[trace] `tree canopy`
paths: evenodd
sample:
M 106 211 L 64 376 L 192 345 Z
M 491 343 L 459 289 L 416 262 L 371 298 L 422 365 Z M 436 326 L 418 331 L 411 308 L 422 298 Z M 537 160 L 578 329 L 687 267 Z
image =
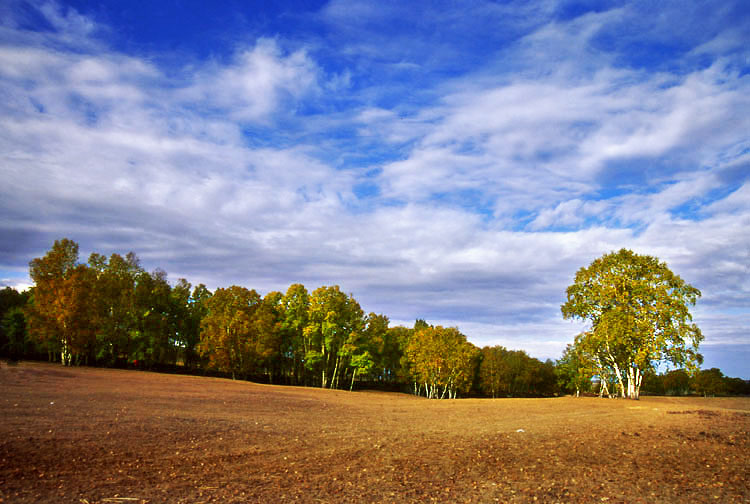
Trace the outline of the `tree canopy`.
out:
M 702 361 L 697 349 L 703 338 L 700 330 L 693 322 L 689 309 L 701 295 L 700 291 L 683 280 L 655 257 L 636 254 L 625 248 L 598 258 L 587 267 L 581 268 L 576 274 L 574 283 L 567 288 L 567 301 L 561 307 L 564 318 L 575 318 L 589 321 L 592 328 L 577 339 L 576 345 L 589 355 L 601 372 L 609 367 L 623 397 L 638 398 L 644 371 L 651 369 L 660 362 L 668 362 L 679 367 L 695 368 Z

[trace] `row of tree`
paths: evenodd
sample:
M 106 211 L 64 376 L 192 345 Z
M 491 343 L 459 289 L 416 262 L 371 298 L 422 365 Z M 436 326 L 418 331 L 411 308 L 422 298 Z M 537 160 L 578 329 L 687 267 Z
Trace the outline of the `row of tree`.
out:
M 643 387 L 643 392 L 654 395 L 687 395 L 696 394 L 704 396 L 735 396 L 750 395 L 750 381 L 735 377 L 725 376 L 718 367 L 700 370 L 691 374 L 684 369 L 676 369 L 662 374 L 648 373 L 644 376 Z
M 203 285 L 193 286 L 183 278 L 171 286 L 164 271 L 146 272 L 135 254 L 103 256 L 94 252 L 85 264 L 78 261 L 78 245 L 69 239 L 57 240 L 50 251 L 30 263 L 30 275 L 35 284 L 14 313 L 21 314 L 28 336 L 24 353 L 45 352 L 50 360 L 69 365 L 137 366 L 143 368 L 176 368 L 224 373 L 234 378 L 261 379 L 269 382 L 352 389 L 358 381 L 386 388 L 405 388 L 430 398 L 454 398 L 460 395 L 523 396 L 552 395 L 558 391 L 553 361 L 542 362 L 520 351 L 509 351 L 501 347 L 476 348 L 458 329 L 432 326 L 419 319 L 412 328 L 390 325 L 386 315 L 364 312 L 352 295 L 344 293 L 338 286 L 323 286 L 310 292 L 301 284 L 291 285 L 285 293 L 271 291 L 264 296 L 242 286 L 219 288 L 212 293 Z
M 641 388 L 642 394 L 665 396 L 677 396 L 700 395 L 705 397 L 726 396 L 750 396 L 750 380 L 725 376 L 719 368 L 710 368 L 689 372 L 685 369 L 675 369 L 658 374 L 652 369 L 645 372 Z M 571 374 L 565 369 L 566 362 L 561 359 L 558 363 L 557 371 L 562 389 L 567 389 L 578 394 L 585 393 L 613 396 L 611 385 L 601 381 L 597 378 L 576 383 L 570 383 Z
M 558 362 L 536 360 L 522 351 L 507 350 L 501 346 L 477 348 L 456 328 L 434 327 L 419 319 L 412 328 L 390 325 L 386 315 L 364 312 L 357 301 L 334 286 L 322 286 L 311 293 L 301 284 L 291 285 L 285 293 L 271 291 L 264 296 L 244 287 L 232 286 L 211 292 L 203 285 L 193 286 L 183 278 L 171 286 L 164 271 L 146 272 L 135 254 L 103 256 L 94 252 L 85 264 L 78 261 L 78 244 L 65 238 L 55 242 L 50 252 L 30 262 L 30 273 L 35 285 L 25 294 L 7 288 L 0 292 L 0 351 L 10 359 L 41 354 L 67 365 L 135 366 L 148 369 L 169 368 L 195 372 L 215 372 L 238 378 L 333 388 L 353 388 L 359 382 L 390 389 L 407 389 L 430 398 L 454 398 L 460 395 L 509 396 L 546 396 L 569 391 L 590 391 L 592 382 L 600 383 L 600 395 L 638 397 L 643 382 L 650 393 L 666 393 L 677 389 L 667 385 L 674 375 L 662 378 L 652 370 L 662 361 L 685 366 L 692 381 L 680 390 L 719 394 L 739 391 L 739 382 L 709 380 L 710 371 L 697 373 L 699 330 L 691 322 L 686 306 L 701 293 L 670 273 L 662 263 L 624 251 L 605 256 L 578 272 L 575 284 L 568 289 L 568 302 L 562 307 L 564 316 L 589 319 L 593 327 L 576 338 Z

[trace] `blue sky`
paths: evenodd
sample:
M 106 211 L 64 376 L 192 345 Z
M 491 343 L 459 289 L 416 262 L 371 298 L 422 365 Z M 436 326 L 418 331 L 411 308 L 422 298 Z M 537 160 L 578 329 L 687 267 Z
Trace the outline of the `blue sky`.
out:
M 310 289 L 333 283 L 354 294 L 365 310 L 387 314 L 394 323 L 412 324 L 415 318 L 458 327 L 477 345 L 496 344 L 555 359 L 583 325 L 562 320 L 559 308 L 576 271 L 604 253 L 624 247 L 658 257 L 704 294 L 693 312 L 705 335 L 706 367 L 717 366 L 729 375 L 750 378 L 750 144 L 750 6 L 745 2 L 351 2 L 20 2 L 13 0 L 0 4 L 0 94 L 0 284 L 28 285 L 28 261 L 45 253 L 56 238 L 67 237 L 80 243 L 82 254 L 136 251 L 147 269 L 164 268 L 174 282 L 181 277 L 213 287 L 239 284 L 267 293 L 300 281 Z

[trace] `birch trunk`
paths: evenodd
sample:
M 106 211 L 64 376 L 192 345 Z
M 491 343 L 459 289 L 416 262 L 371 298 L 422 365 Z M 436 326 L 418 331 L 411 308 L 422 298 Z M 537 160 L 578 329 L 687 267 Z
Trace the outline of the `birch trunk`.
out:
M 620 394 L 622 398 L 626 398 L 624 383 L 623 385 L 622 374 L 618 365 L 610 350 L 609 344 L 607 341 L 606 346 L 607 357 L 610 363 L 613 367 L 615 371 L 618 383 L 620 390 Z
M 321 349 L 323 357 L 322 377 L 321 388 L 326 388 L 327 384 L 327 380 L 326 371 L 328 365 L 328 361 L 327 356 L 325 350 L 325 346 L 324 343 L 321 347 Z
M 602 398 L 605 392 L 610 399 L 611 395 L 609 392 L 605 371 L 600 358 L 597 354 L 595 360 L 598 369 L 600 381 L 599 390 L 599 398 Z
M 71 364 L 71 354 L 69 348 L 64 338 L 62 341 L 61 357 L 61 361 L 64 366 L 70 366 Z
M 609 390 L 608 385 L 606 379 L 602 378 L 601 380 L 600 378 L 600 392 L 599 396 L 601 399 L 606 392 L 608 398 L 612 398 L 612 396 Z
M 634 371 L 632 365 L 628 367 L 627 376 L 627 397 L 633 400 L 634 396 Z
M 637 397 L 639 400 L 640 392 L 640 388 L 642 383 L 643 377 L 643 373 L 639 370 L 641 369 L 637 369 L 636 384 L 636 391 Z
M 638 367 L 631 366 L 628 371 L 628 398 L 638 400 L 639 398 L 639 391 L 642 380 L 643 375 Z
M 340 356 L 337 356 L 335 363 L 333 374 L 331 380 L 331 388 L 338 388 L 338 371 L 340 360 Z

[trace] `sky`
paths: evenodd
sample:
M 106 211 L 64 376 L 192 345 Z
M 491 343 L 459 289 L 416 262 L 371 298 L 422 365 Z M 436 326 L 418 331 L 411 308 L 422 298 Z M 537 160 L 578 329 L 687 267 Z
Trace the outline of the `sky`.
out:
M 29 286 L 28 263 L 64 236 L 79 243 L 83 263 L 90 253 L 136 253 L 147 270 L 164 269 L 173 283 L 181 278 L 213 288 L 240 285 L 265 293 L 302 282 L 311 291 L 322 285 L 339 285 L 369 312 L 384 313 L 395 324 L 412 325 L 415 319 L 459 328 L 473 344 L 522 349 L 535 357 L 556 359 L 586 324 L 561 318 L 560 306 L 577 270 L 604 254 L 624 248 L 657 257 L 703 294 L 691 313 L 704 334 L 704 367 L 720 367 L 725 374 L 750 379 L 750 5 L 747 1 L 506 1 L 424 2 L 337 0 L 328 1 L 7 1 L 0 10 L 0 285 Z

